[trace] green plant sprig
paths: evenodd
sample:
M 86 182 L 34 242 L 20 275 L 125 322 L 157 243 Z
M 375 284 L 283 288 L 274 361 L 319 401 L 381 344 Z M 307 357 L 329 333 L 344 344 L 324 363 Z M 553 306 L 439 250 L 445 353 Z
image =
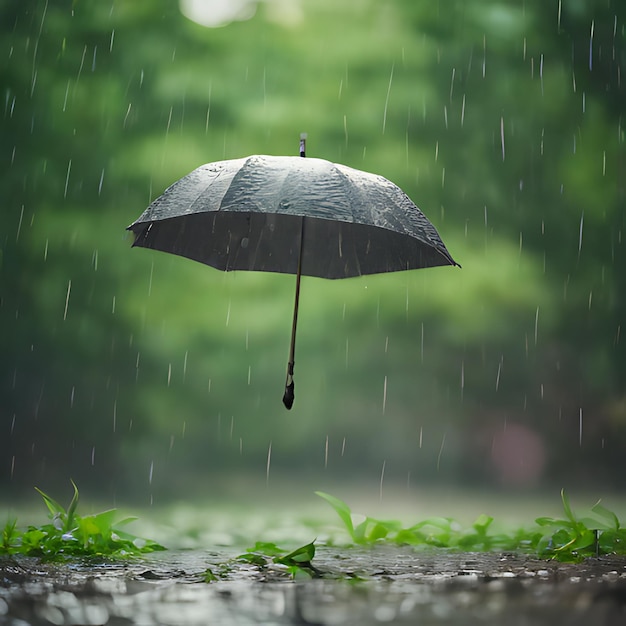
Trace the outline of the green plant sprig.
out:
M 238 563 L 250 564 L 261 571 L 273 570 L 284 571 L 291 579 L 307 579 L 320 577 L 322 573 L 312 563 L 315 553 L 314 541 L 290 551 L 285 550 L 270 542 L 257 541 L 253 547 L 249 548 L 246 552 L 219 566 L 217 574 L 211 567 L 206 569 L 203 576 L 205 582 L 214 582 L 226 578 Z
M 122 557 L 133 556 L 166 549 L 152 540 L 143 539 L 120 529 L 137 518 L 129 517 L 116 521 L 117 510 L 113 509 L 96 514 L 82 516 L 77 513 L 79 494 L 76 484 L 72 481 L 74 491 L 72 499 L 67 509 L 36 487 L 37 492 L 41 495 L 48 509 L 51 522 L 38 527 L 30 526 L 24 531 L 18 530 L 16 520 L 8 520 L 3 529 L 0 554 L 11 555 L 39 556 L 48 559 L 93 556 Z
M 408 527 L 395 520 L 387 521 L 367 516 L 356 527 L 353 522 L 352 512 L 347 504 L 335 496 L 319 491 L 315 494 L 324 499 L 335 511 L 355 544 L 371 544 L 382 541 L 424 547 L 445 548 L 466 551 L 517 551 L 535 555 L 540 558 L 554 558 L 561 561 L 578 561 L 588 557 L 611 554 L 626 554 L 626 529 L 621 524 L 616 514 L 597 502 L 592 508 L 592 516 L 578 518 L 574 513 L 564 490 L 561 490 L 561 499 L 565 514 L 564 518 L 539 517 L 535 521 L 535 526 L 510 532 L 493 532 L 491 526 L 495 518 L 485 515 L 479 516 L 470 528 L 464 528 L 451 518 L 431 517 Z

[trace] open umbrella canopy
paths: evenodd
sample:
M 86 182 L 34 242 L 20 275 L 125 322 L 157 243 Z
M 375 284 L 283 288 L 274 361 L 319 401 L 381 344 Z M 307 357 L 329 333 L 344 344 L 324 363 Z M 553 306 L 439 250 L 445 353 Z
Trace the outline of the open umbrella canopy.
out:
M 135 233 L 135 246 L 152 248 L 187 257 L 223 270 L 254 270 L 296 274 L 301 253 L 301 270 L 303 275 L 335 279 L 370 274 L 445 265 L 456 265 L 434 227 L 403 191 L 385 178 L 320 159 L 295 157 L 254 155 L 246 158 L 209 163 L 198 168 L 172 185 L 128 228 Z M 300 251 L 301 230 L 306 220 L 303 245 Z
M 297 275 L 293 327 L 285 399 L 287 409 L 293 404 L 293 368 L 300 283 L 300 275 L 336 279 L 371 274 L 457 264 L 450 255 L 434 226 L 402 190 L 385 178 L 321 159 L 305 158 L 299 157 L 255 155 L 239 159 L 220 161 L 201 166 L 169 187 L 129 228 L 135 235 L 134 246 L 156 249 L 193 259 L 222 270 L 246 270 L 288 273 Z

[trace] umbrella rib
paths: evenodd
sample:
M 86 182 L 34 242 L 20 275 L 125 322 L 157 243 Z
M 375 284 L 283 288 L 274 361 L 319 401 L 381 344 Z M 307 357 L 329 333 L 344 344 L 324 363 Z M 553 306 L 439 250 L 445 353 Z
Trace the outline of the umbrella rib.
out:
M 295 360 L 295 349 L 299 301 L 302 266 L 302 262 L 304 238 L 304 227 L 305 217 L 301 215 L 301 225 L 296 280 L 296 284 L 292 325 L 291 337 L 284 396 L 283 397 L 283 403 L 288 410 L 292 408 L 295 397 L 294 390 L 295 384 L 293 379 Z

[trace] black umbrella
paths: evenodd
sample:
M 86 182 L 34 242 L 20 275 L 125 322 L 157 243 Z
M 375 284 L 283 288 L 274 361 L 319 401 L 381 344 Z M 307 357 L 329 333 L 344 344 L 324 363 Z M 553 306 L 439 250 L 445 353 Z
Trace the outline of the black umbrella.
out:
M 433 225 L 401 189 L 385 178 L 321 159 L 305 158 L 303 138 L 299 157 L 254 155 L 245 158 L 215 162 L 201 166 L 166 189 L 129 228 L 135 235 L 134 246 L 156 249 L 189 258 L 225 271 L 251 270 L 296 274 L 296 291 L 284 403 L 289 410 L 294 402 L 294 357 L 301 274 L 333 279 L 446 265 L 456 265 Z

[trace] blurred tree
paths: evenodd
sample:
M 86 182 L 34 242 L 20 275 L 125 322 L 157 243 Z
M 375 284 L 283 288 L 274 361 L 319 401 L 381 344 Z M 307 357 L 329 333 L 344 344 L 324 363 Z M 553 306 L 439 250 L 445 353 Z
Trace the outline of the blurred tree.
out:
M 270 441 L 275 468 L 319 468 L 328 436 L 338 472 L 364 471 L 389 458 L 388 473 L 421 475 L 422 479 L 499 481 L 489 455 L 494 438 L 509 421 L 521 422 L 544 442 L 548 452 L 547 479 L 561 482 L 579 472 L 610 481 L 625 442 L 625 357 L 621 345 L 624 293 L 622 229 L 624 217 L 624 10 L 618 0 L 438 2 L 393 1 L 364 7 L 359 2 L 303 1 L 302 18 L 287 25 L 274 19 L 270 5 L 260 3 L 254 19 L 210 30 L 183 18 L 174 0 L 120 2 L 27 0 L 0 6 L 0 78 L 5 102 L 0 127 L 0 187 L 7 208 L 0 213 L 0 323 L 3 329 L 0 371 L 0 485 L 9 488 L 69 478 L 119 490 L 145 489 L 151 480 L 170 490 L 199 472 L 264 471 Z M 308 130 L 311 154 L 381 173 L 404 187 L 435 223 L 464 269 L 458 272 L 424 272 L 335 283 L 305 280 L 299 350 L 298 415 L 286 424 L 280 401 L 293 283 L 288 277 L 228 276 L 174 257 L 130 250 L 122 229 L 165 187 L 200 163 L 254 152 L 293 153 L 299 131 Z M 585 446 L 579 443 L 581 415 Z

